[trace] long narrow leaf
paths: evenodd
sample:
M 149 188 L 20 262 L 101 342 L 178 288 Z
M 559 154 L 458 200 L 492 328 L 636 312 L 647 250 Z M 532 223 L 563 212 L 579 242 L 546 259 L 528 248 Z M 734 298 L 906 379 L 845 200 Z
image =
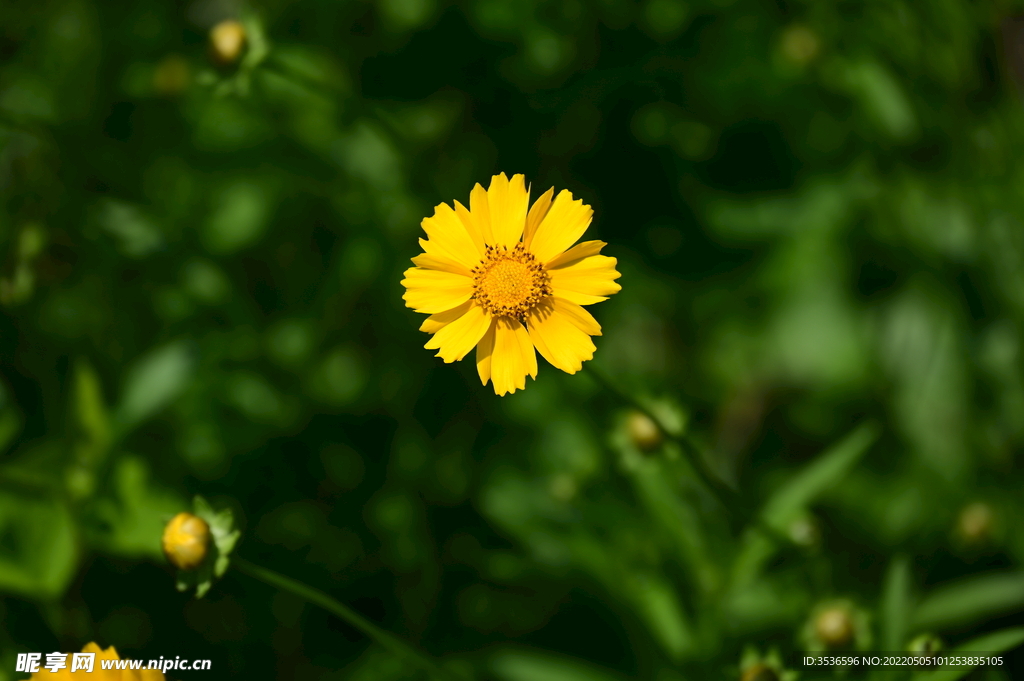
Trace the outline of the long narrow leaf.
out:
M 913 620 L 914 629 L 940 630 L 952 627 L 968 626 L 995 616 L 1024 608 L 1024 572 L 990 574 L 968 579 L 940 588 L 923 600 L 916 610 Z
M 951 651 L 949 655 L 972 653 L 1000 653 L 1014 649 L 1024 643 L 1024 627 L 1016 627 L 998 631 L 975 638 Z M 957 681 L 963 678 L 973 671 L 976 667 L 964 666 L 936 670 L 915 675 L 912 681 Z
M 878 429 L 872 424 L 865 424 L 855 430 L 845 438 L 822 455 L 772 495 L 764 507 L 763 516 L 766 522 L 776 528 L 783 529 L 792 518 L 826 490 L 840 481 L 874 442 L 878 434 Z
M 881 641 L 884 651 L 896 651 L 902 649 L 911 613 L 911 584 L 910 563 L 906 556 L 897 556 L 891 563 L 885 577 L 880 606 L 882 616 L 881 627 Z
M 491 668 L 496 676 L 504 681 L 616 681 L 622 677 L 609 670 L 604 670 L 584 662 L 560 655 L 522 650 L 504 650 L 495 654 L 491 659 Z

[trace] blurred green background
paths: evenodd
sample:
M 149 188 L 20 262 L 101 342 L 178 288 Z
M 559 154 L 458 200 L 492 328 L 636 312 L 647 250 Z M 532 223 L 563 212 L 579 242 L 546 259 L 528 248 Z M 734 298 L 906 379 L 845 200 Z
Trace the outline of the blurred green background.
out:
M 75 651 L 91 639 L 131 657 L 210 657 L 217 678 L 312 678 L 384 681 L 418 677 L 345 623 L 232 571 L 200 601 L 179 593 L 158 546 L 163 523 L 198 493 L 234 511 L 244 530 L 238 554 L 324 589 L 431 654 L 500 681 L 772 680 L 750 672 L 758 655 L 815 650 L 814 616 L 830 603 L 842 603 L 857 630 L 847 647 L 901 651 L 919 634 L 934 634 L 949 649 L 996 631 L 981 649 L 1019 648 L 1024 617 L 1024 481 L 1018 467 L 1024 430 L 1024 174 L 1017 157 L 1024 148 L 1024 5 L 1010 1 L 792 0 L 306 0 L 302 2 L 5 0 L 0 10 L 0 679 L 13 679 L 16 652 Z M 604 328 L 593 364 L 690 435 L 741 493 L 726 509 L 707 493 L 673 444 L 638 449 L 627 413 L 585 371 L 570 377 L 545 364 L 525 391 L 500 399 L 478 382 L 472 362 L 444 365 L 422 346 L 421 317 L 402 306 L 401 273 L 418 252 L 419 220 L 499 172 L 525 173 L 535 192 L 566 187 L 596 209 L 591 232 L 620 263 L 622 292 L 592 310 Z M 247 44 L 236 58 L 211 52 L 210 28 L 230 18 L 242 20 Z M 1024 679 L 1021 652 L 971 679 Z

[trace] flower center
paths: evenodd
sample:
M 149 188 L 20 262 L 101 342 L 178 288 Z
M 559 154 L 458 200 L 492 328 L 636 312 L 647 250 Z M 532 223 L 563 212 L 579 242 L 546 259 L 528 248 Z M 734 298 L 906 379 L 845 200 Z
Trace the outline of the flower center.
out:
M 489 313 L 496 316 L 508 316 L 523 321 L 530 310 L 544 298 L 552 294 L 549 275 L 531 253 L 527 252 L 521 243 L 517 243 L 511 251 L 505 247 L 487 246 L 483 262 L 473 269 L 474 281 L 474 296 Z

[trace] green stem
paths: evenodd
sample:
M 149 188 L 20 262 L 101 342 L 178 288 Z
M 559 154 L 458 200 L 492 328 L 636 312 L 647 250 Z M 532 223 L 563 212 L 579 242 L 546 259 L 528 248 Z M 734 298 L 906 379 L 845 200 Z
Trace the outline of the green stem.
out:
M 336 97 L 343 98 L 347 94 L 336 85 L 327 81 L 318 80 L 296 70 L 286 61 L 281 60 L 274 51 L 270 51 L 266 57 L 260 62 L 259 67 L 275 73 L 277 75 L 300 85 L 311 92 L 324 96 L 325 91 Z
M 435 661 L 395 636 L 377 626 L 349 607 L 323 592 L 294 579 L 236 557 L 232 559 L 232 565 L 241 572 L 273 587 L 281 589 L 320 607 L 350 624 L 374 641 L 394 654 L 406 660 L 429 673 L 431 677 L 451 681 L 467 681 L 466 677 L 456 674 L 441 667 Z
M 720 502 L 728 508 L 739 492 L 711 471 L 699 447 L 684 434 L 673 433 L 652 411 L 641 402 L 621 389 L 599 369 L 588 365 L 589 375 L 616 399 L 644 415 L 655 425 L 665 438 L 678 444 L 694 470 L 703 483 L 718 497 Z
M 738 510 L 746 508 L 747 504 L 737 489 L 712 472 L 707 463 L 700 448 L 689 438 L 682 434 L 673 433 L 652 411 L 641 402 L 621 389 L 599 369 L 589 365 L 589 375 L 618 400 L 642 414 L 652 421 L 666 439 L 673 441 L 679 445 L 698 476 L 731 516 L 735 519 Z M 755 513 L 749 521 L 761 532 L 779 543 L 786 545 L 793 543 L 788 537 L 766 523 L 760 514 Z

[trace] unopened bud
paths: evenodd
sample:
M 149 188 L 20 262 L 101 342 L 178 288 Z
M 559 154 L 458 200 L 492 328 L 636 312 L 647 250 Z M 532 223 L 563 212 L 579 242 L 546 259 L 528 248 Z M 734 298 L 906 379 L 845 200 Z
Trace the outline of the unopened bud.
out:
M 662 443 L 663 435 L 658 425 L 647 415 L 639 411 L 632 411 L 627 418 L 627 429 L 632 443 L 639 449 L 643 451 L 651 451 L 655 449 Z
M 244 26 L 236 20 L 231 19 L 220 22 L 211 29 L 210 36 L 211 53 L 214 60 L 220 64 L 225 65 L 233 63 L 238 59 L 245 45 L 246 39 L 246 32 Z
M 183 512 L 176 515 L 166 526 L 163 534 L 162 543 L 163 550 L 170 563 L 182 570 L 192 570 L 199 566 L 207 555 L 210 539 L 210 529 L 206 521 L 190 513 Z
M 839 648 L 848 645 L 854 637 L 854 626 L 849 608 L 841 606 L 832 606 L 820 612 L 814 622 L 814 630 L 817 637 L 824 645 L 830 648 Z
M 779 677 L 775 670 L 768 666 L 762 663 L 755 663 L 743 671 L 739 681 L 778 681 Z
M 941 651 L 943 648 L 942 640 L 933 634 L 921 634 L 912 640 L 908 646 L 908 652 L 920 654 L 932 654 Z
M 806 65 L 817 57 L 821 49 L 820 40 L 817 35 L 810 28 L 800 25 L 793 25 L 786 29 L 782 36 L 781 43 L 781 49 L 784 56 L 791 62 L 799 66 Z
M 165 57 L 158 63 L 153 73 L 153 88 L 160 96 L 174 96 L 185 90 L 189 83 L 190 73 L 188 62 L 181 56 L 172 54 Z
M 549 490 L 552 496 L 559 501 L 569 501 L 577 494 L 577 485 L 573 477 L 567 474 L 559 474 L 552 479 L 550 483 Z
M 42 225 L 33 222 L 26 224 L 20 235 L 18 247 L 18 255 L 23 260 L 32 260 L 38 256 L 43 250 L 46 245 L 46 235 Z
M 969 544 L 982 544 L 989 540 L 992 534 L 994 522 L 994 511 L 988 504 L 981 502 L 975 502 L 963 508 L 958 519 L 957 528 L 960 535 Z
M 788 530 L 789 535 L 792 541 L 796 544 L 803 547 L 812 547 L 818 544 L 821 538 L 821 532 L 818 524 L 812 516 L 800 516 L 790 523 Z

